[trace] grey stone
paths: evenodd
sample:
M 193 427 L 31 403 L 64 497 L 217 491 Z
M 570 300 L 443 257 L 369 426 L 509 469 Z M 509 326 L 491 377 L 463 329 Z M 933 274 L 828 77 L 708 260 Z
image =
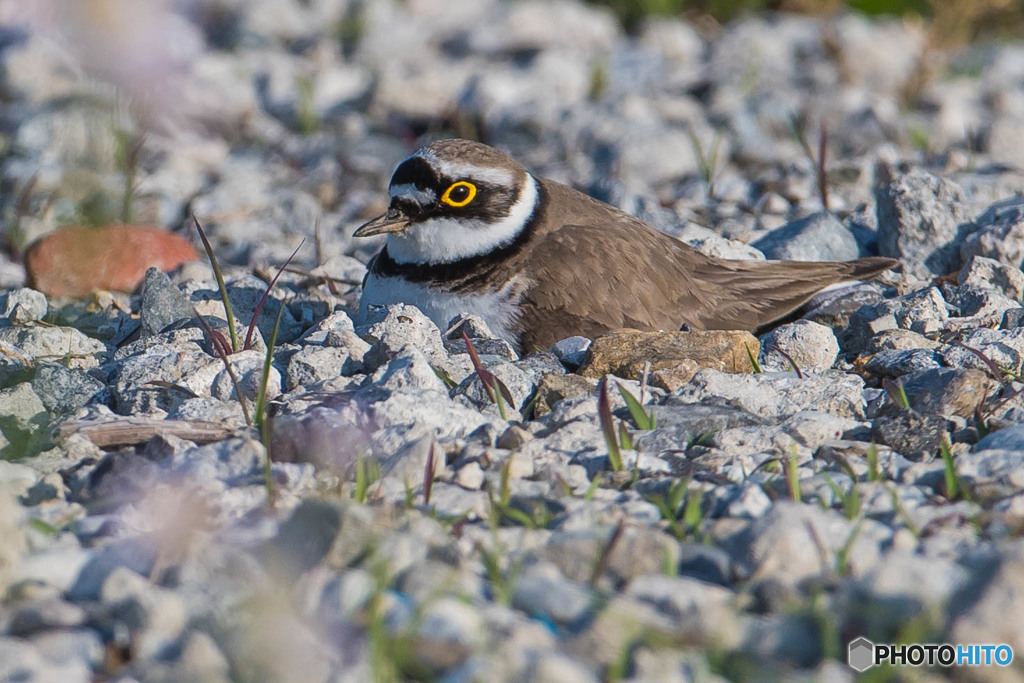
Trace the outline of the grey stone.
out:
M 526 680 L 537 681 L 537 683 L 557 683 L 565 681 L 571 681 L 575 683 L 596 683 L 601 680 L 595 672 L 583 662 L 556 650 L 540 651 L 533 655 L 533 659 L 529 667 Z
M 788 224 L 771 232 L 751 245 L 758 249 L 769 259 L 805 261 L 847 261 L 859 257 L 859 247 L 853 235 L 840 220 L 830 213 L 823 212 L 814 214 Z
M 871 432 L 872 440 L 889 447 L 911 460 L 929 459 L 937 453 L 943 440 L 948 440 L 946 419 L 938 415 L 920 413 L 911 409 L 906 409 L 890 415 L 883 415 L 876 417 L 873 423 Z
M 660 530 L 627 526 L 623 530 L 607 558 L 603 578 L 609 580 L 611 585 L 620 585 L 641 576 L 661 572 L 666 565 L 675 564 L 681 557 L 678 542 Z M 594 570 L 593 562 L 605 551 L 611 536 L 611 530 L 591 527 L 581 529 L 557 531 L 550 536 L 543 550 L 543 557 L 557 566 L 565 577 L 580 584 L 590 581 Z
M 102 666 L 104 654 L 104 646 L 100 632 L 92 628 L 81 627 L 64 630 L 60 629 L 36 634 L 28 640 L 51 665 L 62 667 L 79 667 L 84 665 L 95 671 Z
M 337 568 L 344 567 L 367 552 L 374 540 L 374 523 L 369 510 L 354 503 L 309 499 L 301 502 L 286 522 L 282 524 L 276 536 L 261 546 L 258 555 L 270 573 L 283 579 L 307 571 L 322 562 Z
M 655 648 L 639 647 L 632 653 L 632 666 L 636 680 L 653 681 L 661 681 L 665 683 L 684 683 L 691 680 L 713 680 L 714 675 L 710 665 L 700 653 L 694 651 L 670 650 Z
M 180 655 L 174 663 L 169 680 L 181 680 L 226 681 L 230 680 L 230 664 L 216 642 L 208 635 L 201 631 L 195 630 L 189 632 L 184 636 Z
M 486 643 L 486 634 L 482 617 L 479 610 L 453 597 L 444 597 L 430 604 L 423 616 L 419 631 L 424 647 L 424 654 L 422 664 L 431 670 L 442 671 L 451 669 L 466 660 L 470 653 L 484 647 Z
M 290 391 L 303 386 L 326 380 L 343 375 L 351 374 L 361 368 L 361 363 L 353 363 L 346 349 L 329 347 L 305 346 L 290 357 L 285 375 L 285 388 Z
M 167 419 L 184 420 L 192 420 L 221 423 L 231 427 L 242 427 L 246 425 L 240 403 L 236 400 L 224 401 L 209 397 L 186 399 L 172 406 L 167 414 Z
M 447 356 L 438 328 L 434 323 L 415 307 L 403 304 L 395 304 L 381 310 L 367 312 L 364 320 L 360 320 L 356 330 L 372 347 L 364 359 L 367 369 L 374 370 L 389 361 L 391 356 L 405 347 L 413 347 L 417 349 L 432 362 Z
M 581 623 L 592 609 L 594 600 L 589 591 L 581 586 L 566 579 L 552 564 L 536 564 L 527 569 L 515 584 L 512 600 L 513 606 L 536 618 L 548 619 L 557 624 L 571 626 Z
M 763 424 L 764 420 L 742 409 L 729 406 L 709 405 L 674 405 L 652 406 L 651 411 L 655 417 L 657 429 L 640 435 L 634 441 L 635 447 L 641 452 L 657 454 L 675 449 L 683 449 L 693 441 L 725 429 Z
M 505 423 L 497 415 L 497 410 L 482 413 L 477 409 L 452 400 L 445 391 L 425 389 L 394 391 L 385 399 L 376 401 L 369 413 L 375 423 L 381 427 L 391 427 L 407 429 L 433 430 L 438 437 L 466 436 L 484 425 L 492 425 L 500 431 L 504 431 Z
M 100 598 L 104 584 L 111 575 L 120 568 L 128 569 L 137 574 L 148 575 L 157 559 L 157 550 L 153 543 L 139 538 L 129 538 L 112 542 L 99 549 L 81 569 L 73 585 L 66 591 L 71 600 L 95 600 Z
M 668 397 L 667 405 L 684 405 L 701 402 L 708 399 L 722 399 L 754 415 L 768 420 L 783 419 L 804 410 L 816 409 L 842 417 L 860 418 L 864 416 L 863 381 L 858 377 L 834 371 L 799 378 L 787 373 L 765 373 L 750 375 L 740 375 L 724 373 L 713 370 L 700 370 L 690 383 Z
M 95 367 L 105 360 L 108 350 L 105 343 L 87 336 L 75 328 L 33 325 L 4 328 L 0 327 L 0 344 L 8 344 L 33 357 L 39 361 L 51 361 L 63 364 L 73 368 L 88 368 Z
M 485 481 L 484 471 L 478 462 L 470 462 L 457 469 L 455 481 L 459 486 L 469 490 L 480 490 Z
M 124 413 L 151 412 L 156 408 L 167 410 L 190 395 L 183 392 L 161 391 L 153 387 L 152 382 L 164 382 L 183 387 L 197 396 L 209 396 L 214 380 L 224 369 L 222 361 L 205 353 L 195 345 L 161 345 L 127 357 L 117 366 L 113 377 L 112 388 L 116 409 Z
M 762 368 L 768 371 L 785 371 L 791 369 L 794 362 L 802 372 L 820 372 L 830 369 L 835 362 L 839 352 L 839 345 L 835 335 L 830 328 L 808 320 L 800 320 L 793 323 L 782 325 L 761 337 L 761 348 L 760 361 Z M 772 347 L 779 349 L 792 359 L 792 363 L 784 356 Z
M 308 623 L 283 603 L 270 603 L 258 612 L 264 618 L 251 621 L 234 619 L 225 624 L 218 640 L 231 664 L 232 679 L 251 680 L 255 679 L 321 681 L 329 680 L 332 672 L 339 664 L 338 657 Z
M 809 410 L 794 414 L 780 425 L 783 431 L 795 439 L 798 443 L 811 448 L 816 448 L 826 442 L 843 439 L 847 433 L 857 430 L 862 425 L 858 421 L 848 418 L 840 417 L 816 410 Z
M 1006 311 L 1000 324 L 1000 329 L 1013 329 L 1021 327 L 1024 327 L 1024 308 L 1011 308 Z
M 103 582 L 100 597 L 101 602 L 109 606 L 114 623 L 127 629 L 137 656 L 142 660 L 167 658 L 177 647 L 188 620 L 185 603 L 175 592 L 152 585 L 147 580 L 124 566 L 115 568 Z
M 237 321 L 244 321 L 246 329 L 262 299 L 263 305 L 256 320 L 256 329 L 259 333 L 259 347 L 263 347 L 263 341 L 271 338 L 275 325 L 278 325 L 277 342 L 288 343 L 293 341 L 301 334 L 302 328 L 287 305 L 275 297 L 273 292 L 263 300 L 267 284 L 254 276 L 250 276 L 237 278 L 227 284 L 227 289 L 233 313 Z M 279 325 L 278 324 L 278 312 L 284 306 Z M 222 306 L 219 300 L 212 303 L 216 306 Z
M 25 495 L 40 479 L 40 474 L 32 467 L 7 460 L 0 459 L 0 484 L 8 494 L 18 497 Z
M 587 628 L 564 644 L 568 652 L 599 666 L 606 666 L 616 659 L 615 652 L 620 652 L 645 634 L 660 634 L 668 637 L 675 629 L 675 623 L 650 604 L 622 595 L 616 595 L 609 600 L 591 621 L 587 624 Z
M 871 353 L 876 353 L 886 350 L 905 350 L 926 349 L 933 350 L 939 347 L 940 343 L 918 333 L 903 329 L 894 329 L 877 334 L 871 340 L 866 350 Z
M 964 240 L 960 248 L 962 259 L 967 263 L 972 257 L 979 256 L 994 260 L 1013 268 L 1020 268 L 1024 263 L 1024 204 L 1018 196 L 992 204 L 976 221 L 979 229 Z
M 1006 313 L 1002 314 L 1002 320 L 999 324 L 999 330 L 1015 330 L 1013 329 L 1024 327 L 1024 308 L 1009 308 Z
M 0 453 L 5 458 L 15 459 L 32 454 L 45 446 L 49 439 L 44 429 L 50 421 L 44 403 L 27 382 L 8 389 L 0 390 Z
M 883 297 L 879 288 L 872 283 L 865 283 L 865 286 L 850 287 L 837 291 L 835 296 L 828 292 L 824 293 L 829 295 L 819 300 L 816 296 L 808 305 L 808 312 L 804 315 L 804 319 L 830 327 L 838 335 L 841 347 L 847 346 L 843 341 L 845 329 L 849 326 L 852 315 L 862 307 L 882 301 Z
M 445 465 L 445 456 L 443 448 L 438 446 L 432 436 L 427 436 L 410 442 L 404 447 L 394 452 L 384 454 L 380 459 L 381 472 L 383 477 L 390 477 L 403 484 L 407 483 L 422 482 L 427 475 L 427 465 L 432 449 L 434 454 L 433 469 L 433 476 L 436 477 L 443 473 Z
M 490 507 L 489 499 L 484 491 L 471 491 L 459 486 L 437 481 L 433 488 L 430 503 L 430 509 L 442 518 L 486 518 Z
M 704 232 L 696 230 L 694 226 L 687 226 L 682 232 L 680 238 L 699 252 L 711 257 L 733 260 L 764 260 L 765 256 L 761 251 L 737 239 L 728 239 L 711 231 Z
M 251 438 L 230 438 L 225 440 L 211 443 L 174 453 L 166 464 L 170 470 L 180 474 L 189 474 L 200 480 L 222 480 L 229 483 L 243 481 L 262 472 L 266 455 L 262 443 Z
M 354 331 L 354 325 L 350 317 L 344 311 L 334 311 L 319 321 L 303 334 L 299 341 L 304 344 L 326 345 L 329 333 L 334 332 L 339 333 L 345 331 Z
M 752 573 L 755 580 L 771 579 L 787 585 L 794 585 L 804 579 L 825 574 L 833 570 L 836 554 L 852 539 L 852 549 L 847 555 L 856 574 L 876 564 L 882 556 L 882 545 L 890 539 L 892 532 L 882 524 L 866 519 L 855 531 L 855 525 L 837 512 L 821 510 L 817 507 L 784 500 L 775 501 L 763 516 L 753 521 L 743 536 L 741 560 Z
M 906 272 L 920 279 L 957 271 L 961 265 L 959 241 L 970 226 L 969 207 L 963 189 L 951 181 L 915 169 L 895 178 L 883 176 L 883 183 L 876 191 L 879 244 L 882 255 L 900 259 Z
M 476 343 L 479 340 L 497 340 L 498 338 L 491 330 L 485 321 L 479 316 L 472 314 L 460 314 L 448 322 L 446 329 L 442 331 L 444 338 L 450 341 L 462 340 L 464 334 Z
M 756 619 L 747 620 L 740 625 L 741 629 L 738 638 L 743 644 L 744 651 L 750 656 L 780 663 L 778 669 L 783 669 L 786 664 L 807 668 L 822 660 L 822 652 L 817 627 L 814 622 L 793 614 L 775 613 Z M 757 587 L 761 592 L 775 591 L 781 594 L 776 597 L 780 609 L 786 600 L 795 599 L 793 587 L 762 583 Z M 776 675 L 780 678 L 784 677 L 780 670 Z M 770 611 L 777 612 L 778 608 Z
M 179 321 L 192 319 L 195 315 L 191 302 L 172 282 L 164 272 L 156 268 L 149 268 L 146 273 L 142 288 L 140 311 L 141 332 L 143 336 L 151 336 Z
M 922 333 L 943 328 L 948 318 L 945 301 L 936 287 L 929 287 L 897 298 L 863 306 L 856 311 L 849 319 L 849 331 L 840 340 L 844 350 L 857 353 L 867 348 L 874 336 L 880 333 L 899 328 Z
M 972 583 L 958 596 L 954 608 L 962 606 L 951 626 L 950 636 L 955 642 L 976 643 L 987 642 L 1008 644 L 1015 649 L 1024 645 L 1024 631 L 1015 616 L 1021 607 L 1021 597 L 1024 593 L 1021 583 L 1024 578 L 1024 555 L 1021 551 L 1020 542 L 1015 542 L 989 561 L 986 567 L 975 572 Z
M 49 412 L 59 415 L 73 412 L 90 402 L 104 390 L 105 385 L 84 371 L 66 368 L 61 365 L 47 364 L 39 367 L 32 381 L 32 387 Z
M 315 594 L 316 608 L 317 613 L 325 619 L 351 618 L 359 613 L 373 596 L 375 587 L 374 578 L 368 571 L 360 568 L 352 568 L 328 579 L 321 591 Z
M 659 612 L 669 617 L 681 632 L 695 635 L 706 633 L 710 624 L 721 624 L 725 619 L 729 603 L 733 598 L 732 592 L 721 586 L 707 583 L 688 577 L 675 577 L 660 575 L 646 575 L 636 579 L 627 588 L 625 595 L 654 606 Z
M 327 332 L 324 341 L 324 346 L 328 347 L 341 348 L 347 350 L 352 361 L 352 368 L 354 372 L 361 372 L 364 358 L 366 354 L 371 348 L 366 342 L 352 331 L 347 329 L 332 329 Z
M 558 375 L 554 374 L 544 377 L 536 388 L 533 417 L 538 418 L 550 413 L 559 402 L 566 399 L 580 399 L 593 395 L 597 386 L 597 380 L 586 378 L 573 374 Z
M 503 362 L 491 366 L 487 369 L 497 381 L 501 382 L 508 390 L 509 397 L 502 396 L 502 400 L 508 403 L 507 399 L 511 397 L 511 404 L 507 408 L 517 411 L 524 407 L 534 392 L 535 386 L 528 375 L 511 363 Z M 453 397 L 465 397 L 471 405 L 481 410 L 490 409 L 497 410 L 496 403 L 498 396 L 495 392 L 495 401 L 491 400 L 490 396 L 478 374 L 474 373 L 465 379 L 459 386 L 452 390 Z M 497 392 L 500 385 L 496 385 L 492 390 Z
M 7 388 L 30 379 L 33 374 L 33 370 L 36 364 L 31 355 L 23 352 L 11 345 L 0 342 L 0 388 Z
M 915 372 L 900 379 L 911 408 L 922 413 L 948 416 L 957 415 L 964 417 L 972 416 L 977 408 L 982 405 L 988 396 L 995 389 L 995 382 L 988 377 L 986 373 L 972 369 L 939 368 Z
M 0 545 L 0 589 L 5 591 L 12 582 L 23 578 L 26 572 L 25 564 L 29 563 L 29 558 L 24 557 L 27 546 L 28 538 L 22 516 L 24 514 L 12 495 L 8 494 L 6 490 L 0 489 L 0 538 L 4 539 Z
M 537 384 L 547 377 L 553 375 L 559 376 L 566 374 L 565 367 L 560 363 L 555 354 L 549 351 L 535 351 L 528 354 L 519 360 L 514 362 L 515 367 L 527 374 L 533 384 Z
M 68 591 L 74 586 L 83 568 L 90 563 L 97 551 L 81 549 L 77 544 L 73 546 L 63 546 L 35 552 L 22 557 L 16 566 L 12 577 L 17 581 L 31 581 L 54 587 L 62 591 Z M 15 552 L 20 554 L 22 550 L 23 534 L 20 529 L 4 529 L 7 540 L 1 547 L 6 553 Z M 5 561 L 4 564 L 10 566 L 13 562 Z
M 689 577 L 704 582 L 726 586 L 732 584 L 734 572 L 731 559 L 728 554 L 720 548 L 699 543 L 688 541 L 680 544 L 680 556 L 677 570 L 680 575 Z
M 549 12 L 546 6 L 532 5 L 521 7 L 501 7 L 492 17 L 492 21 L 473 34 L 468 47 L 475 52 L 489 55 L 502 54 L 510 50 L 551 48 L 556 46 L 570 48 L 575 51 L 583 51 L 609 49 L 619 34 L 619 28 L 610 14 L 585 5 L 561 4 Z M 571 38 L 565 39 L 566 33 L 572 33 Z
M 592 342 L 587 337 L 575 336 L 561 340 L 552 346 L 551 350 L 562 364 L 573 370 L 581 366 L 585 359 L 588 350 Z
M 996 330 L 980 327 L 960 334 L 958 341 L 942 350 L 941 357 L 946 365 L 957 368 L 973 368 L 992 374 L 987 362 L 974 352 L 979 352 L 1003 371 L 1014 372 L 1024 364 L 1024 328 L 1016 328 L 1008 330 Z
M 41 292 L 28 288 L 10 289 L 6 294 L 2 296 L 3 306 L 0 310 L 0 318 L 6 318 L 13 323 L 22 324 L 43 320 L 46 316 L 48 311 L 48 303 L 45 295 Z
M 759 519 L 768 511 L 772 504 L 771 500 L 760 485 L 750 482 L 736 486 L 726 487 L 720 487 L 713 489 L 706 503 L 711 511 L 711 516 L 745 519 Z M 735 478 L 743 475 L 739 474 Z
M 252 349 L 232 353 L 228 358 L 233 372 L 238 382 L 238 387 L 252 406 L 257 401 L 262 387 L 265 361 L 265 351 Z M 209 390 L 210 395 L 223 401 L 237 401 L 238 397 L 231 375 L 222 364 L 222 368 L 212 380 Z M 273 400 L 281 393 L 282 379 L 277 367 L 271 366 L 267 373 L 266 390 L 266 400 Z
M 89 679 L 93 672 L 88 662 L 76 659 L 63 663 L 58 663 L 43 655 L 37 647 L 30 642 L 23 639 L 10 637 L 0 637 L 0 676 L 12 681 L 51 680 L 83 681 Z
M 924 370 L 933 369 L 943 367 L 941 356 L 934 351 L 926 349 L 917 349 L 899 350 L 887 349 L 874 354 L 864 366 L 864 370 L 874 375 L 882 377 L 897 377 Z
M 755 427 L 740 427 L 722 430 L 701 440 L 702 444 L 728 453 L 730 457 L 755 456 L 759 454 L 770 453 L 781 455 L 791 455 L 798 454 L 800 450 L 796 441 L 792 436 L 780 427 L 772 426 L 759 426 Z
M 1024 425 L 1012 425 L 1003 429 L 994 432 L 986 436 L 977 443 L 973 449 L 976 452 L 991 450 L 1024 451 Z
M 948 285 L 943 288 L 944 297 L 950 306 L 957 311 L 961 320 L 952 320 L 958 327 L 965 327 L 973 323 L 983 325 L 1002 320 L 1007 311 L 1021 308 L 1020 302 L 992 289 L 971 285 L 952 286 Z
M 422 353 L 417 347 L 409 345 L 393 352 L 391 359 L 372 376 L 374 386 L 392 393 L 417 390 L 443 392 L 447 393 L 447 388 L 444 382 L 438 375 L 427 356 Z
M 179 327 L 175 326 L 161 333 L 125 344 L 114 352 L 112 360 L 117 363 L 133 356 L 141 355 L 170 346 L 177 347 L 193 352 L 197 349 L 202 350 L 208 350 L 209 355 L 219 357 L 215 349 L 209 345 L 207 337 L 201 326 L 197 323 Z M 226 323 L 217 317 L 203 316 L 206 321 L 214 331 L 219 331 L 228 339 L 228 329 Z
M 959 285 L 970 285 L 997 289 L 1003 294 L 1016 301 L 1020 301 L 1024 295 L 1024 274 L 1017 266 L 1009 266 L 993 259 L 976 255 L 972 255 L 959 273 L 958 279 Z
M 369 449 L 369 436 L 377 426 L 366 406 L 355 400 L 344 400 L 339 397 L 335 401 L 316 406 L 298 415 L 285 415 L 276 417 L 271 421 L 272 435 L 272 451 L 274 460 L 281 462 L 309 462 L 345 478 L 360 454 Z
M 519 355 L 508 341 L 502 339 L 470 338 L 475 350 L 482 360 L 490 358 L 512 361 L 519 360 Z M 461 339 L 454 339 L 447 342 L 448 351 L 452 355 L 468 354 L 468 347 L 465 341 Z
M 959 476 L 968 483 L 970 490 L 980 497 L 993 499 L 1000 498 L 1005 499 L 1018 494 L 1024 486 L 1024 454 L 1019 450 L 1000 449 L 987 446 L 976 453 L 968 455 L 961 452 L 955 457 L 956 469 Z M 944 482 L 940 485 L 933 487 L 941 493 L 945 490 Z

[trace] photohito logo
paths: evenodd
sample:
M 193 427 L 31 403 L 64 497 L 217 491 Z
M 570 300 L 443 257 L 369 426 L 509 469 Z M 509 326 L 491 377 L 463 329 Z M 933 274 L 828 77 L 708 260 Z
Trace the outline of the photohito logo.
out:
M 956 666 L 1007 666 L 1013 662 L 1013 650 L 1009 645 L 975 644 L 964 645 L 940 644 L 876 644 L 864 637 L 859 637 L 848 644 L 848 665 L 858 672 L 862 672 L 874 666 L 882 664 L 920 666 L 924 665 L 949 667 Z

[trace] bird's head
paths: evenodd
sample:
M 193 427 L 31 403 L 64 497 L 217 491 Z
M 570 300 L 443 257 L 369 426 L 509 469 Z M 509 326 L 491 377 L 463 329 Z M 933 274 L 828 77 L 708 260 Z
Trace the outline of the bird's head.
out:
M 536 181 L 517 161 L 499 151 L 481 143 L 455 139 L 438 141 L 421 148 L 397 167 L 389 184 L 390 205 L 387 212 L 358 227 L 354 237 L 388 234 L 388 254 L 399 263 L 448 263 L 490 252 L 512 241 L 521 233 L 534 213 L 540 195 Z

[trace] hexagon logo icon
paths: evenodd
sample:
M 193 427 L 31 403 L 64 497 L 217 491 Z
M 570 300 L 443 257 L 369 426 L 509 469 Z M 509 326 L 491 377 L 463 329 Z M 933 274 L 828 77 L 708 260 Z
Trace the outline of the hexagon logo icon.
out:
M 873 658 L 874 644 L 863 636 L 858 638 L 850 642 L 848 646 L 848 663 L 851 668 L 858 672 L 863 672 L 874 665 Z

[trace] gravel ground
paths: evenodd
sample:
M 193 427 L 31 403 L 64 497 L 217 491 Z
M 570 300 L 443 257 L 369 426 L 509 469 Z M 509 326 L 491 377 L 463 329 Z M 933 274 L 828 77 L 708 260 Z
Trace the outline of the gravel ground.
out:
M 648 20 L 627 36 L 609 14 L 577 2 L 212 0 L 205 3 L 123 3 L 103 17 L 95 4 L 46 2 L 0 28 L 0 204 L 8 241 L 0 270 L 0 680 L 540 681 L 773 679 L 853 680 L 845 652 L 849 640 L 1007 644 L 1024 653 L 1024 272 L 1024 45 L 1015 42 L 938 52 L 920 25 L 843 15 L 829 20 L 787 15 L 743 19 L 713 30 L 672 19 Z M 880 282 L 832 291 L 798 320 L 763 335 L 668 333 L 568 340 L 522 358 L 472 317 L 441 331 L 415 308 L 397 305 L 354 324 L 363 264 L 381 243 L 350 239 L 355 226 L 383 209 L 391 169 L 423 140 L 442 135 L 472 136 L 509 151 L 536 173 L 572 184 L 707 252 L 732 258 L 843 259 L 880 254 L 901 260 Z M 118 221 L 129 186 L 133 221 L 191 234 L 191 213 L 204 222 L 224 269 L 241 337 L 275 268 L 306 240 L 257 319 L 252 347 L 228 356 L 235 383 L 192 309 L 226 337 L 228 327 L 212 270 L 205 261 L 148 277 L 134 295 L 102 292 L 84 301 L 56 300 L 30 288 L 16 250 L 63 224 Z M 468 356 L 463 330 L 509 395 L 497 406 Z M 253 411 L 265 373 L 270 404 L 264 430 L 248 426 L 242 405 Z M 971 680 L 1020 680 L 1024 666 L 971 669 Z M 280 317 L 270 372 L 263 371 L 269 340 Z M 688 344 L 730 350 L 704 358 Z M 949 671 L 917 670 L 925 681 Z

